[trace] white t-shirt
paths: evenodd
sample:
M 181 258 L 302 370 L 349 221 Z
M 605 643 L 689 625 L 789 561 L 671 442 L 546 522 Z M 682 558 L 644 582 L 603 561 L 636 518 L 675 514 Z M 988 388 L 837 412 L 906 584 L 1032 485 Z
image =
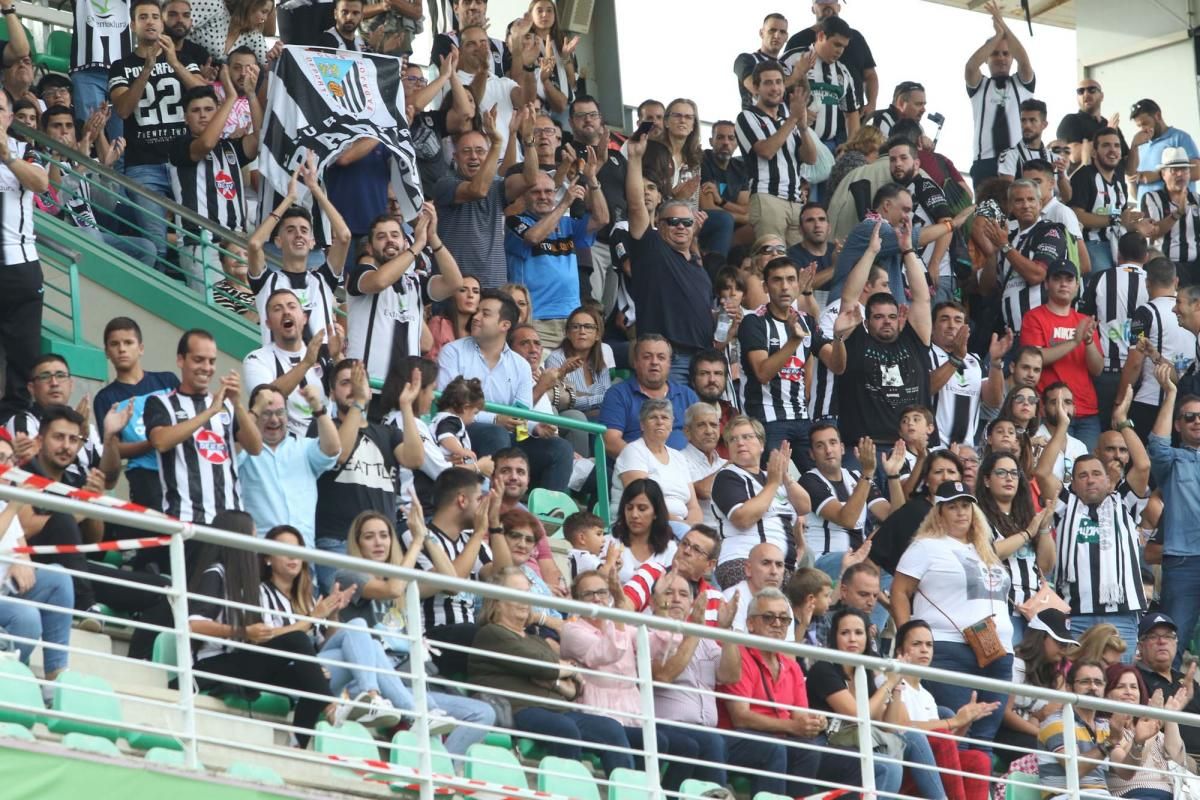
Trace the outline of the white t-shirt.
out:
M 1008 654 L 1012 652 L 1013 629 L 1007 606 L 1010 578 L 1001 563 L 990 566 L 983 563 L 974 547 L 949 537 L 914 540 L 900 559 L 897 572 L 918 580 L 918 589 L 913 598 L 912 617 L 922 619 L 930 625 L 935 642 L 965 643 L 961 630 L 992 615 L 999 636 Z
M 1078 239 L 1082 239 L 1083 234 L 1076 214 L 1056 197 L 1050 200 L 1042 210 L 1042 214 L 1044 218 L 1063 225 L 1066 231 Z
M 727 463 L 724 459 L 714 453 L 714 460 L 710 463 L 707 457 L 697 448 L 690 443 L 681 451 L 689 470 L 691 480 L 693 484 L 706 479 L 721 469 Z M 719 526 L 712 511 L 711 499 L 702 499 L 698 497 L 697 500 L 703 514 L 703 523 L 715 529 Z
M 248 398 L 249 392 L 259 385 L 273 382 L 296 366 L 306 353 L 304 347 L 294 352 L 289 352 L 272 343 L 248 353 L 243 362 L 243 387 Z M 309 384 L 316 386 L 324 398 L 323 382 L 324 368 L 318 363 L 307 370 L 303 379 L 286 399 L 287 423 L 289 432 L 300 438 L 306 437 L 312 418 L 312 410 L 304 399 L 303 388 Z
M 512 78 L 498 76 L 489 72 L 482 98 L 477 105 L 479 112 L 485 114 L 493 108 L 497 108 L 496 128 L 502 138 L 499 145 L 501 160 L 507 146 L 510 120 L 514 112 L 511 96 L 512 91 L 519 86 Z M 442 99 L 452 90 L 448 80 L 431 104 L 434 108 L 440 106 Z M 458 77 L 464 86 L 469 86 L 474 79 L 473 74 L 459 70 Z M 523 157 L 518 144 L 516 160 L 518 164 Z
M 668 448 L 668 463 L 664 464 L 649 450 L 643 439 L 637 439 L 626 446 L 616 460 L 613 472 L 611 499 L 611 514 L 614 519 L 619 515 L 619 500 L 624 490 L 623 473 L 632 470 L 646 473 L 649 478 L 656 481 L 663 493 L 669 515 L 683 520 L 688 514 L 687 503 L 690 496 L 692 478 L 687 460 L 680 451 Z
M 1069 486 L 1075 460 L 1089 452 L 1085 444 L 1080 440 L 1068 434 L 1064 448 L 1055 463 L 1053 472 L 1057 479 Z M 1043 422 L 1033 438 L 1044 437 L 1048 440 L 1053 434 Z M 1040 450 L 1034 455 L 1040 457 Z
M 19 540 L 23 535 L 23 530 L 18 520 L 15 516 L 7 529 L 0 538 L 0 551 L 8 551 L 17 546 Z M 0 562 L 0 596 L 8 594 L 8 588 L 4 586 L 11 567 L 11 562 Z M 7 506 L 6 502 L 0 500 L 0 510 Z
M 906 679 L 902 679 L 899 685 L 900 691 L 900 698 L 904 705 L 912 722 L 924 722 L 939 720 L 938 704 L 932 694 L 922 686 L 914 688 Z M 877 674 L 875 678 L 876 687 L 882 686 L 886 679 L 884 675 Z

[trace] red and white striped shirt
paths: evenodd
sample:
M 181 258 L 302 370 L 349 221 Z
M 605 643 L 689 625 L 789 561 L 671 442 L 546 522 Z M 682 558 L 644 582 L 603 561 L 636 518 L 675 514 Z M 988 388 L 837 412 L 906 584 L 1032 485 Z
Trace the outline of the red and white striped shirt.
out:
M 630 580 L 624 584 L 623 591 L 632 604 L 635 611 L 645 611 L 652 613 L 651 603 L 654 584 L 667 573 L 668 568 L 651 559 L 637 569 Z M 705 592 L 707 599 L 705 613 L 705 625 L 716 626 L 720 609 L 724 599 L 721 589 L 700 578 L 698 585 L 694 585 L 693 589 Z

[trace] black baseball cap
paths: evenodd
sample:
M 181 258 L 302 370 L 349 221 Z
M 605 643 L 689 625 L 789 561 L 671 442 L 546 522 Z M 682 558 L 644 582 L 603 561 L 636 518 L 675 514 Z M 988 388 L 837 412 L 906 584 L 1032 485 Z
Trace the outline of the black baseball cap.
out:
M 1046 608 L 1039 612 L 1028 624 L 1029 629 L 1042 631 L 1061 644 L 1077 646 L 1079 642 L 1071 637 L 1067 617 L 1061 610 Z
M 960 499 L 967 499 L 974 503 L 979 502 L 964 482 L 958 481 L 946 481 L 939 485 L 935 493 L 935 499 L 936 503 L 942 503 Z
M 1155 612 L 1143 616 L 1139 624 L 1138 631 L 1139 638 L 1143 638 L 1148 635 L 1153 628 L 1161 626 L 1165 626 L 1178 633 L 1178 627 L 1172 618 L 1164 613 L 1160 612 Z

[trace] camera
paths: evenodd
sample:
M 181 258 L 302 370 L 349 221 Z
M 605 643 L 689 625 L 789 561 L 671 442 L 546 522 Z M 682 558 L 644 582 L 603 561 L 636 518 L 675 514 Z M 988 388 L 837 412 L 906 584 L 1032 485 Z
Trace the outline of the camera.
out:
M 935 112 L 931 112 L 926 115 L 926 117 L 929 121 L 939 126 L 945 125 L 945 115 Z

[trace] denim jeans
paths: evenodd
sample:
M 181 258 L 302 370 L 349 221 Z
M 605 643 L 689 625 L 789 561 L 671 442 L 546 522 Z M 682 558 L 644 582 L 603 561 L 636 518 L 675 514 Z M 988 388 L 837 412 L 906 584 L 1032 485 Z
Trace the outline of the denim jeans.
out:
M 1115 266 L 1112 248 L 1109 242 L 1105 241 L 1096 241 L 1086 240 L 1085 242 L 1091 265 L 1090 275 L 1106 270 Z
M 104 102 L 108 99 L 108 69 L 101 67 L 94 67 L 76 71 L 70 74 L 74 107 L 79 118 L 86 119 Z M 124 134 L 124 121 L 118 114 L 112 113 L 106 125 L 105 134 L 110 142 Z
M 389 701 L 397 709 L 409 711 L 414 710 L 414 701 L 411 691 L 394 671 L 393 663 L 384 650 L 382 644 L 371 635 L 367 628 L 365 620 L 359 618 L 347 623 L 353 627 L 340 628 L 328 639 L 320 652 L 324 666 L 330 675 L 330 685 L 335 695 L 347 689 L 351 699 L 363 692 L 376 692 Z M 376 668 L 387 672 L 377 672 L 372 669 L 355 669 L 331 662 L 345 662 L 367 668 Z
M 684 386 L 690 385 L 690 364 L 693 353 L 676 353 L 673 355 L 669 375 L 669 380 Z
M 328 595 L 333 588 L 332 584 L 338 568 L 319 564 L 315 564 L 318 588 L 321 595 Z M 315 543 L 316 549 L 344 555 L 347 553 L 347 540 L 334 538 L 318 537 Z
M 812 421 L 805 419 L 803 420 L 785 420 L 768 422 L 764 425 L 766 436 L 763 458 L 764 465 L 771 452 L 779 448 L 783 441 L 788 441 L 792 448 L 791 460 L 801 474 L 815 467 L 815 463 L 812 459 L 810 433 Z
M 1138 640 L 1138 626 L 1139 614 L 1135 612 L 1128 612 L 1123 614 L 1084 614 L 1072 615 L 1069 620 L 1070 631 L 1073 638 L 1077 639 L 1090 628 L 1097 624 L 1108 623 L 1116 627 L 1118 635 L 1127 643 L 1126 651 L 1122 655 L 1122 663 L 1132 664 Z M 1179 649 L 1182 650 L 1184 646 L 1181 640 Z M 1181 629 L 1180 638 L 1184 638 Z M 1166 607 L 1164 602 L 1164 612 Z
M 909 730 L 901 734 L 905 742 L 904 760 L 930 768 L 926 769 L 907 767 L 908 773 L 916 787 L 916 795 L 927 800 L 945 800 L 946 794 L 939 774 L 936 770 L 936 761 L 928 739 L 921 731 Z
M 979 669 L 977 659 L 969 646 L 963 643 L 936 641 L 931 667 L 1006 681 L 1012 681 L 1013 656 L 1008 654 L 983 669 Z M 981 703 L 998 702 L 1000 707 L 991 714 L 976 720 L 966 735 L 982 742 L 993 741 L 1003 719 L 1003 710 L 1008 694 L 987 690 L 978 690 L 977 701 Z M 934 697 L 938 705 L 957 711 L 971 700 L 972 688 L 924 680 L 922 684 Z M 971 748 L 991 753 L 990 745 L 972 744 Z
M 162 206 L 143 196 L 132 194 L 129 199 L 134 211 L 135 234 L 149 239 L 154 243 L 159 260 L 155 266 L 162 272 L 167 268 L 168 245 L 166 237 L 167 231 L 167 212 Z M 172 192 L 166 163 L 126 166 L 125 175 L 148 191 L 169 198 Z
M 787 775 L 802 780 L 817 778 L 824 760 L 828 755 L 815 750 L 783 745 L 783 737 L 779 737 L 780 743 L 772 743 L 726 735 L 728 763 L 731 767 L 741 767 L 769 772 L 777 776 Z M 794 781 L 787 781 L 782 777 L 751 775 L 751 780 L 754 793 L 769 793 L 778 795 L 803 796 L 816 791 L 815 787 Z M 769 736 L 760 731 L 742 730 L 737 732 L 763 737 Z M 809 744 L 826 744 L 823 740 L 814 739 L 803 742 Z
M 535 738 L 539 734 L 580 742 L 574 745 L 561 742 L 543 741 L 546 753 L 571 760 L 579 760 L 582 752 L 582 743 L 589 742 L 614 747 L 629 748 L 630 744 L 625 729 L 614 719 L 593 714 L 573 711 L 560 712 L 541 707 L 531 706 L 513 712 L 513 727 L 530 734 Z M 633 757 L 627 753 L 604 749 L 596 751 L 601 759 L 605 773 L 610 774 L 614 768 L 632 769 L 634 765 Z
M 446 736 L 445 745 L 450 753 L 458 756 L 465 755 L 470 746 L 483 741 L 491 727 L 495 725 L 496 720 L 494 708 L 487 703 L 454 693 L 428 692 L 429 707 L 437 707 L 456 720 L 472 723 L 472 726 L 458 726 Z
M 1161 606 L 1163 611 L 1177 623 L 1179 639 L 1174 667 L 1179 670 L 1183 651 L 1189 647 L 1200 613 L 1200 556 L 1180 556 L 1164 555 L 1162 559 L 1162 591 Z
M 707 212 L 707 218 L 700 232 L 700 245 L 703 252 L 714 252 L 726 257 L 732 245 L 735 226 L 734 218 L 730 213 L 721 209 L 711 209 Z
M 55 568 L 40 567 L 35 570 L 36 583 L 28 592 L 14 596 L 20 599 L 61 607 L 67 611 L 57 612 L 35 608 L 6 597 L 0 597 L 0 626 L 15 636 L 66 646 L 69 640 L 72 618 L 69 612 L 74 606 L 74 592 L 71 577 Z M 43 647 L 44 670 L 47 675 L 67 668 L 68 651 Z M 20 642 L 14 643 L 24 664 L 28 664 L 35 645 Z
M 1073 418 L 1068 427 L 1068 433 L 1083 442 L 1090 453 L 1095 450 L 1101 431 L 1100 418 L 1098 414 Z
M 527 455 L 530 463 L 531 485 L 566 493 L 569 489 L 568 485 L 574 459 L 574 449 L 567 440 L 559 437 L 545 438 L 530 436 L 515 445 Z M 468 427 L 474 451 L 478 456 L 492 455 L 502 449 L 512 446 L 514 436 L 506 429 L 496 424 L 475 422 Z
M 862 786 L 862 769 L 856 746 L 853 755 L 844 755 L 822 752 L 818 777 L 825 781 Z M 883 792 L 897 793 L 902 782 L 903 770 L 901 765 L 873 759 L 876 790 Z M 823 746 L 829 746 L 827 737 L 823 734 L 814 741 Z

